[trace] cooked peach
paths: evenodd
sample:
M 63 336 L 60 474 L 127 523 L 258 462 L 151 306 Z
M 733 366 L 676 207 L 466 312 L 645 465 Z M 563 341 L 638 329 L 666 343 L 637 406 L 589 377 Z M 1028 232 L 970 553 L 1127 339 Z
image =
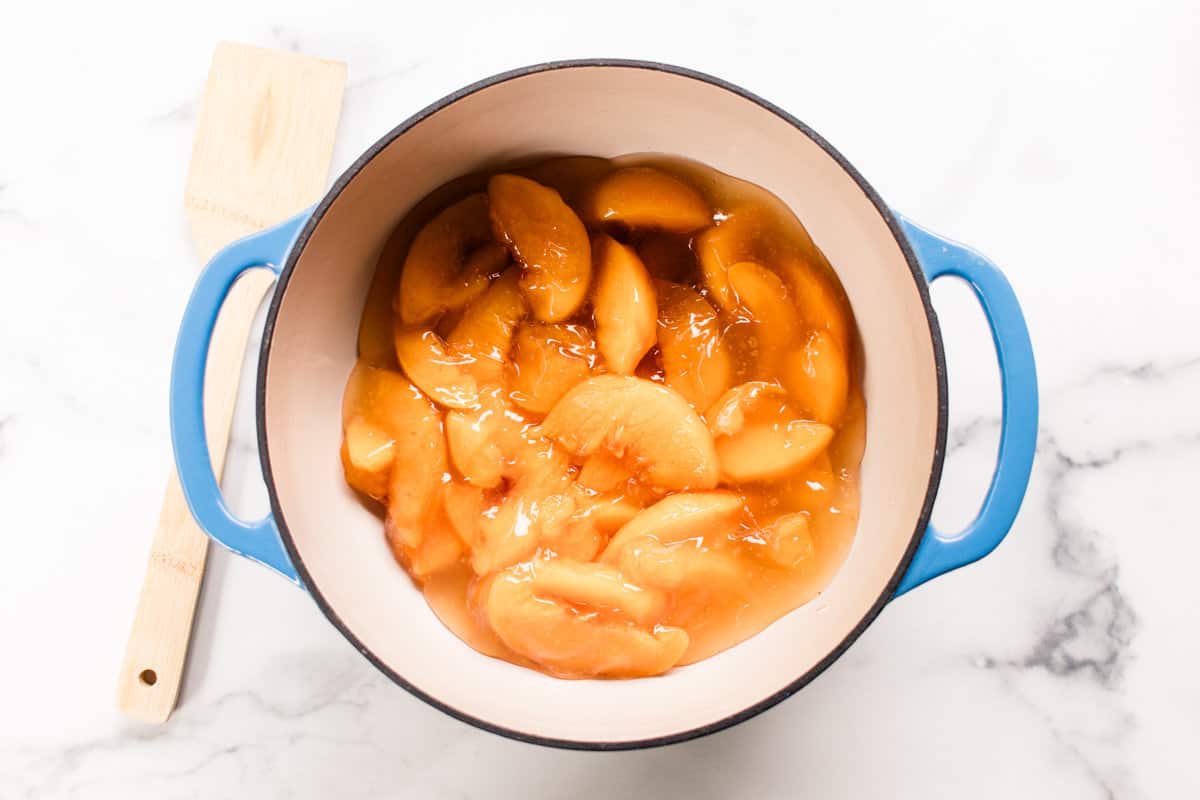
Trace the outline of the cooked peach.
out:
M 468 369 L 475 362 L 472 357 L 452 350 L 432 329 L 404 327 L 398 324 L 394 335 L 397 358 L 407 377 L 427 395 L 439 404 L 448 408 L 469 408 L 478 404 L 479 394 L 477 382 Z
M 372 366 L 359 361 L 349 376 L 343 397 L 342 410 L 343 424 L 347 426 L 354 417 L 362 416 L 366 421 L 383 427 L 389 431 L 408 424 L 414 409 L 421 407 L 422 394 L 405 376 L 393 370 Z
M 595 497 L 588 502 L 580 502 L 575 518 L 589 520 L 601 531 L 607 535 L 613 534 L 641 511 L 641 507 L 625 497 L 619 495 Z
M 496 434 L 503 456 L 503 476 L 507 483 L 505 494 L 482 514 L 471 562 L 477 573 L 482 575 L 531 557 L 541 539 L 552 537 L 562 529 L 576 510 L 576 499 L 570 490 L 571 476 L 569 463 L 562 449 L 540 435 L 534 425 L 500 425 Z
M 394 465 L 390 477 L 385 528 L 390 539 L 397 540 L 410 547 L 417 546 L 421 540 L 426 519 L 437 498 L 438 490 L 448 467 L 441 415 L 429 398 L 419 394 L 413 399 L 403 424 L 395 428 Z
M 655 279 L 676 282 L 684 280 L 695 270 L 696 262 L 690 247 L 690 239 L 686 236 L 662 233 L 655 233 L 640 239 L 636 245 L 636 250 L 647 270 Z
M 492 228 L 497 239 L 506 245 L 523 268 L 520 285 L 536 318 L 546 322 L 560 322 L 573 315 L 584 304 L 591 281 L 591 250 L 587 232 L 582 223 L 556 191 L 523 177 L 508 174 L 491 177 L 488 187 Z
M 823 329 L 810 334 L 802 350 L 792 352 L 786 356 L 781 367 L 783 382 L 795 406 L 811 419 L 833 426 L 838 425 L 844 415 L 849 387 L 849 378 L 847 361 L 833 334 Z
M 583 561 L 592 561 L 602 548 L 605 540 L 604 534 L 593 524 L 572 518 L 562 526 L 543 533 L 539 538 L 540 553 Z
M 634 250 L 603 233 L 594 238 L 593 261 L 597 272 L 593 307 L 598 349 L 610 371 L 623 375 L 631 375 L 638 363 L 656 342 L 657 299 L 654 287 L 648 274 Z
M 605 375 L 591 378 L 576 386 L 563 397 L 542 423 L 542 433 L 560 443 L 575 456 L 586 457 L 600 451 L 610 452 L 652 485 L 666 489 L 707 489 L 717 485 L 718 471 L 712 438 L 702 420 L 682 396 L 673 390 L 639 378 Z
M 345 427 L 342 456 L 347 479 L 354 487 L 379 500 L 387 498 L 393 464 L 403 464 L 405 454 L 427 447 L 435 450 L 434 442 L 441 444 L 441 420 L 425 395 L 401 375 L 394 371 L 358 364 L 349 378 L 343 400 Z
M 679 628 L 656 626 L 648 632 L 621 621 L 606 622 L 589 615 L 580 614 L 567 603 L 540 598 L 534 593 L 532 571 L 526 567 L 514 567 L 498 575 L 485 587 L 483 608 L 489 624 L 504 643 L 514 651 L 556 674 L 583 677 L 634 677 L 660 674 L 675 665 L 686 651 L 689 641 L 687 633 Z
M 477 538 L 473 544 L 470 558 L 472 568 L 477 575 L 484 575 L 530 558 L 538 546 L 538 537 L 532 529 L 534 510 L 526 500 L 517 497 L 485 510 L 484 516 L 480 519 Z
M 480 297 L 466 307 L 448 335 L 445 342 L 458 352 L 469 354 L 474 360 L 468 369 L 480 383 L 499 384 L 503 381 L 504 363 L 508 357 L 516 327 L 528 312 L 528 306 L 519 287 L 520 269 L 512 266 L 501 274 Z
M 804 233 L 788 232 L 788 226 L 772 215 L 766 208 L 748 205 L 731 209 L 718 224 L 697 236 L 693 244 L 709 294 L 723 311 L 736 311 L 737 298 L 728 280 L 727 271 L 736 263 L 750 261 L 777 271 L 784 276 L 795 297 L 803 296 L 791 280 L 795 265 L 802 262 L 805 247 L 813 247 Z
M 550 551 L 565 558 L 587 561 L 594 560 L 618 528 L 635 517 L 642 507 L 620 495 L 599 495 L 575 485 L 575 511 L 565 524 L 552 528 L 542 528 L 539 544 L 546 551 Z
M 741 261 L 730 266 L 727 271 L 727 278 L 740 306 L 756 324 L 760 350 L 765 355 L 793 345 L 799 321 L 796 309 L 790 301 L 787 288 L 778 275 L 761 265 L 751 261 Z
M 765 381 L 748 381 L 730 389 L 704 414 L 713 437 L 734 435 L 741 431 L 749 421 L 784 421 L 790 411 L 786 403 L 787 393 L 777 384 Z
M 623 576 L 641 585 L 670 590 L 678 588 L 685 580 L 683 559 L 678 557 L 678 552 L 681 548 L 665 545 L 652 536 L 644 535 L 623 543 L 618 552 L 615 552 L 608 562 L 616 565 Z
M 850 318 L 843 299 L 823 271 L 811 265 L 801 258 L 780 259 L 778 267 L 790 289 L 801 318 L 809 329 L 826 330 L 844 353 L 850 352 Z
M 619 568 L 622 575 L 640 585 L 650 588 L 673 590 L 690 585 L 702 587 L 707 595 L 719 589 L 735 585 L 744 580 L 744 570 L 739 564 L 736 558 L 722 551 L 696 546 L 694 542 L 685 542 L 672 545 L 664 545 L 652 536 L 647 535 L 631 541 L 622 548 L 619 558 Z
M 744 511 L 744 502 L 740 496 L 731 491 L 706 492 L 674 494 L 643 510 L 618 530 L 606 548 L 602 558 L 607 563 L 616 564 L 625 545 L 643 536 L 650 535 L 663 544 L 669 544 L 691 538 L 701 538 L 707 534 L 734 525 Z
M 395 439 L 387 430 L 369 422 L 361 416 L 356 416 L 346 425 L 341 455 L 346 480 L 355 489 L 377 500 L 385 500 L 387 493 L 388 481 L 395 456 Z
M 656 283 L 659 311 L 657 338 L 665 380 L 668 386 L 676 390 L 698 410 L 707 409 L 727 388 L 732 376 L 732 361 L 722 338 L 720 322 L 716 311 L 700 294 L 685 286 L 660 281 Z
M 508 257 L 493 244 L 488 242 L 490 231 L 487 194 L 478 193 L 467 197 L 444 210 L 425 225 L 413 240 L 403 266 L 396 296 L 393 303 L 404 325 L 416 325 L 428 322 L 445 310 L 460 308 L 481 294 L 487 287 L 491 274 L 502 267 Z
M 577 480 L 581 486 L 599 492 L 605 492 L 613 490 L 633 477 L 632 473 L 622 461 L 606 451 L 601 450 L 588 457 L 582 464 Z
M 525 492 L 536 492 L 544 495 L 564 491 L 571 478 L 570 462 L 564 448 L 545 435 L 538 425 L 527 423 L 510 414 L 504 418 L 510 423 L 502 428 L 504 440 L 503 447 L 506 459 L 505 476 L 514 490 Z
M 445 426 L 446 437 L 450 458 L 455 467 L 467 482 L 482 489 L 490 489 L 499 486 L 503 478 L 504 457 L 497 434 L 500 423 L 499 416 L 505 412 L 497 403 L 489 402 L 470 409 L 456 409 L 446 413 Z
M 833 429 L 826 425 L 806 420 L 794 420 L 785 424 L 749 424 L 735 435 L 715 437 L 715 446 L 722 474 L 727 479 L 734 482 L 766 480 L 787 475 L 803 468 L 824 451 L 833 436 Z
M 455 480 L 444 482 L 442 500 L 447 519 L 456 534 L 469 548 L 478 539 L 478 527 L 484 505 L 484 492 L 475 486 Z
M 515 490 L 507 495 L 495 509 L 486 511 L 480 522 L 480 534 L 471 557 L 472 567 L 478 575 L 484 575 L 525 560 L 532 556 L 542 539 L 554 539 L 567 524 L 575 509 L 574 500 L 565 492 L 548 492 L 532 490 Z
M 560 323 L 524 323 L 516 333 L 511 365 L 510 396 L 515 404 L 537 414 L 546 414 L 569 389 L 590 375 L 595 359 L 595 342 L 590 330 L 583 326 Z
M 783 515 L 762 529 L 762 535 L 767 544 L 769 557 L 782 567 L 793 568 L 814 554 L 814 546 L 809 523 L 809 515 L 805 512 L 796 512 Z
M 753 246 L 759 225 L 755 214 L 733 213 L 696 237 L 693 244 L 708 295 L 723 311 L 734 312 L 737 307 L 737 298 L 729 283 L 728 270 L 733 264 L 752 258 L 754 252 Z
M 620 678 L 659 674 L 726 650 L 821 592 L 851 548 L 860 510 L 858 479 L 866 419 L 850 305 L 825 257 L 781 199 L 747 182 L 678 161 L 567 157 L 532 163 L 509 174 L 472 173 L 436 189 L 400 222 L 384 244 L 360 324 L 358 359 L 344 395 L 340 459 L 349 485 L 384 504 L 386 542 L 446 626 L 479 652 L 564 678 Z
M 682 233 L 692 232 L 712 223 L 713 212 L 698 191 L 681 179 L 664 171 L 648 167 L 625 167 L 614 172 L 599 183 L 589 199 L 587 217 L 591 223 L 619 223 L 631 229 L 652 229 Z
M 404 548 L 404 554 L 413 577 L 422 582 L 433 575 L 452 566 L 458 562 L 464 551 L 463 543 L 452 529 L 447 527 L 429 526 L 419 545 Z
M 562 526 L 543 527 L 538 539 L 540 547 L 558 556 L 584 561 L 591 561 L 597 556 L 613 533 L 622 525 L 638 513 L 641 507 L 620 496 L 610 497 L 593 496 L 589 491 L 579 491 L 576 486 L 575 498 L 576 504 L 574 513 Z
M 535 561 L 532 568 L 534 593 L 539 596 L 564 600 L 573 604 L 611 611 L 642 624 L 652 624 L 664 613 L 667 599 L 661 592 L 645 589 L 625 581 L 618 570 L 606 565 L 555 558 L 556 559 Z

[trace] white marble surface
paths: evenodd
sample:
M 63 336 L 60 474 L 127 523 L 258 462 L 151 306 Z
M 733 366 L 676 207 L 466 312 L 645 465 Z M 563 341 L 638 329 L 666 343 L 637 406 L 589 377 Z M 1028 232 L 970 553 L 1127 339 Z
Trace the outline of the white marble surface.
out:
M 1192 507 L 1200 471 L 1200 269 L 1192 242 L 1200 205 L 1200 7 L 1189 0 L 1162 3 L 930 2 L 902 10 L 895 4 L 628 3 L 528 5 L 268 3 L 217 1 L 179 10 L 171 4 L 91 4 L 71 12 L 36 2 L 8 6 L 0 30 L 0 403 L 0 609 L 6 646 L 0 661 L 0 797 L 764 797 L 1180 798 L 1200 796 L 1200 685 L 1196 678 L 1200 608 L 1192 590 L 1200 544 Z M 1044 408 L 1039 457 L 1026 505 L 1008 541 L 987 560 L 924 587 L 891 606 L 844 659 L 783 706 L 728 732 L 676 747 L 626 754 L 564 753 L 506 741 L 451 720 L 390 685 L 335 632 L 305 595 L 259 568 L 214 550 L 180 709 L 157 729 L 128 722 L 114 710 L 114 683 L 167 470 L 166 381 L 176 323 L 197 269 L 180 202 L 198 100 L 213 42 L 223 37 L 346 60 L 351 67 L 335 170 L 414 109 L 472 80 L 514 66 L 555 58 L 607 55 L 667 60 L 724 76 L 790 109 L 837 145 L 892 204 L 926 225 L 982 248 L 1005 268 L 1024 302 L 1040 363 Z M 936 517 L 948 526 L 967 518 L 977 502 L 996 439 L 997 383 L 983 326 L 962 288 L 936 288 L 952 370 L 953 447 Z M 242 404 L 226 488 L 237 508 L 264 509 L 248 406 Z

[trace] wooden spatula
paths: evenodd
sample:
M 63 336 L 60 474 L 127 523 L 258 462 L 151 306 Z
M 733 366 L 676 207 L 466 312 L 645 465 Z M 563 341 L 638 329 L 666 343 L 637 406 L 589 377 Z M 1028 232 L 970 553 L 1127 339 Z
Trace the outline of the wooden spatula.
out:
M 192 152 L 184 204 L 197 250 L 204 263 L 231 241 L 281 221 L 320 199 L 327 179 L 347 71 L 346 64 L 224 42 L 216 47 L 207 81 Z M 119 681 L 117 706 L 127 714 L 145 722 L 162 723 L 171 715 L 179 692 L 197 599 L 206 561 L 208 538 L 192 520 L 175 473 L 171 472 Z M 222 473 L 240 372 L 253 318 L 273 280 L 271 271 L 250 270 L 235 284 L 219 316 L 208 359 L 205 403 L 208 444 L 218 480 Z

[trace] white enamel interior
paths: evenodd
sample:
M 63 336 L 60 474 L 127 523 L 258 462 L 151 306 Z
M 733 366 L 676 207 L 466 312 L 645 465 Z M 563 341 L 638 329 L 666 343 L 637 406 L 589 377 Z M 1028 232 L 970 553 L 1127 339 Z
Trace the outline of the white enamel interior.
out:
M 762 701 L 790 684 L 835 650 L 877 601 L 911 540 L 925 497 L 936 447 L 937 383 L 931 333 L 912 274 L 891 231 L 862 190 L 829 154 L 788 122 L 731 91 L 685 76 L 631 66 L 563 68 L 512 79 L 471 94 L 426 118 L 388 145 L 352 180 L 319 224 L 296 265 L 276 320 L 266 380 L 266 434 L 278 503 L 314 587 L 358 640 L 403 679 L 442 703 L 487 723 L 535 736 L 586 742 L 624 742 L 667 736 L 719 721 Z M 355 331 L 379 249 L 397 220 L 428 191 L 463 173 L 528 155 L 658 152 L 686 156 L 770 189 L 792 207 L 834 265 L 852 302 L 865 346 L 868 438 L 862 474 L 862 513 L 857 537 L 847 562 L 826 593 L 750 640 L 712 659 L 651 679 L 624 681 L 562 681 L 482 656 L 443 628 L 385 547 L 379 520 L 358 501 L 342 478 L 338 459 L 341 393 L 355 358 Z

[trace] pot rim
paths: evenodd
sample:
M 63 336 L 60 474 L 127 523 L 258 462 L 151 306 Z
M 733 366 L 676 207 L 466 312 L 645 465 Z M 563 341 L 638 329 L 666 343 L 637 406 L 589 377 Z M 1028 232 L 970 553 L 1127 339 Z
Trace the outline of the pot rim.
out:
M 495 74 L 450 93 L 404 120 L 369 147 L 336 180 L 310 214 L 289 251 L 269 304 L 260 349 L 255 398 L 259 458 L 270 504 L 283 546 L 307 591 L 330 623 L 372 664 L 401 688 L 438 710 L 475 727 L 514 740 L 551 747 L 574 750 L 619 751 L 657 747 L 684 742 L 721 731 L 756 716 L 791 696 L 820 675 L 856 641 L 892 598 L 927 529 L 940 482 L 945 453 L 948 424 L 948 391 L 943 343 L 926 278 L 895 214 L 847 159 L 819 134 L 783 109 L 728 81 L 687 68 L 655 61 L 598 58 L 544 62 Z M 914 531 L 904 554 L 876 601 L 842 641 L 815 665 L 779 691 L 735 713 L 705 725 L 653 738 L 606 742 L 545 737 L 494 724 L 445 703 L 408 682 L 360 641 L 326 600 L 312 580 L 291 535 L 276 493 L 266 430 L 266 378 L 277 315 L 293 271 L 307 241 L 330 207 L 359 172 L 391 143 L 424 120 L 465 97 L 501 83 L 539 73 L 567 69 L 600 67 L 661 71 L 706 83 L 744 98 L 784 120 L 824 150 L 860 188 L 888 226 L 909 267 L 929 325 L 937 382 L 937 427 L 930 478 Z

